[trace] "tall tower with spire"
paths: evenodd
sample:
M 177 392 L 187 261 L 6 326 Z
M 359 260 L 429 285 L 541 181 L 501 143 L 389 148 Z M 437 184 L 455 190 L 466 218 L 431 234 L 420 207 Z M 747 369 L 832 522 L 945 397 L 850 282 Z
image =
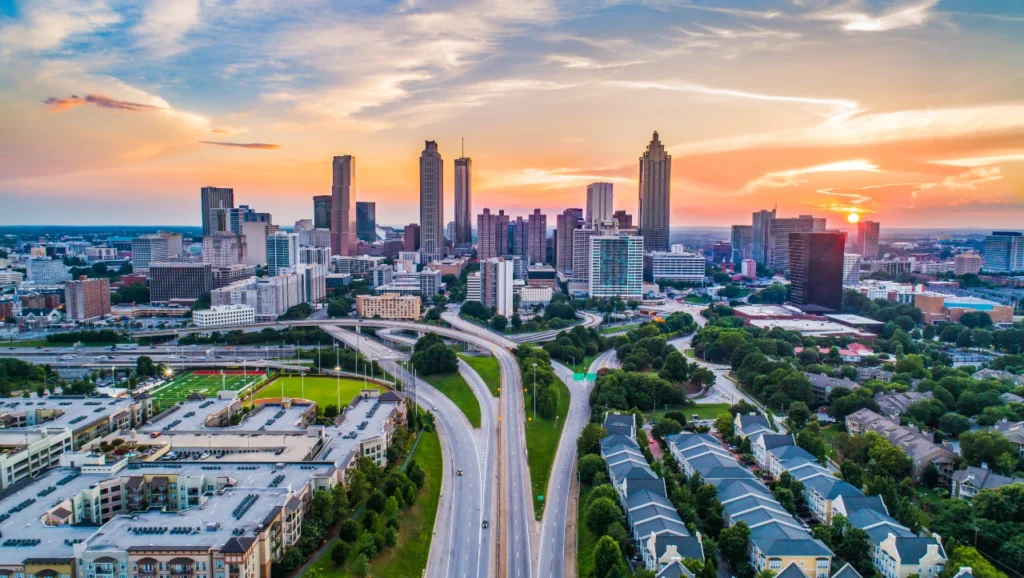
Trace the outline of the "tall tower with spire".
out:
M 456 245 L 463 244 L 471 244 L 472 238 L 471 167 L 471 159 L 464 156 L 464 143 L 463 141 L 462 156 L 454 161 L 455 195 L 455 213 L 454 217 L 455 233 L 452 240 Z
M 420 157 L 420 251 L 429 259 L 437 259 L 444 256 L 443 176 L 443 161 L 435 141 L 426 141 L 425 148 Z
M 667 251 L 669 247 L 669 238 L 671 203 L 671 156 L 667 154 L 656 130 L 647 148 L 639 160 L 639 233 L 644 239 L 644 251 Z

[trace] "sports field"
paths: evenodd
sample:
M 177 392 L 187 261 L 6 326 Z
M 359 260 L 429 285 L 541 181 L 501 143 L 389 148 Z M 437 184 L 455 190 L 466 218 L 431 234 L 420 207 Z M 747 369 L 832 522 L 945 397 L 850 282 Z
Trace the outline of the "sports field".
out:
M 303 397 L 312 401 L 323 407 L 330 405 L 337 405 L 340 385 L 340 398 L 342 407 L 347 406 L 362 389 L 383 389 L 371 383 L 365 385 L 361 379 L 345 378 L 338 379 L 330 377 L 304 377 L 305 386 L 303 391 L 303 379 L 299 376 L 284 376 L 273 380 L 254 395 L 258 399 L 282 397 L 282 384 L 284 397 Z
M 204 370 L 183 373 L 173 377 L 170 382 L 151 393 L 154 400 L 163 406 L 176 403 L 184 400 L 192 393 L 198 393 L 208 397 L 215 397 L 219 391 L 224 390 L 238 391 L 248 386 L 257 384 L 266 378 L 264 372 L 251 370 L 244 374 L 242 370 L 225 370 L 223 377 L 220 370 Z

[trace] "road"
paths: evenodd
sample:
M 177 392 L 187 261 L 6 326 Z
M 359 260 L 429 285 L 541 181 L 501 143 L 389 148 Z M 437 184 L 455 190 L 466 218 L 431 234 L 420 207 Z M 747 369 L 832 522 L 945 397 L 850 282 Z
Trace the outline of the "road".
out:
M 567 385 L 571 398 L 569 410 L 563 428 L 546 493 L 548 500 L 542 517 L 536 576 L 560 577 L 565 575 L 567 542 L 572 544 L 567 548 L 575 552 L 576 520 L 569 520 L 568 515 L 577 451 L 577 440 L 590 418 L 589 395 L 594 382 L 586 380 L 576 381 L 572 370 L 561 363 L 551 362 L 555 373 Z M 613 366 L 616 360 L 616 351 L 610 350 L 598 356 L 592 363 L 587 373 L 595 373 L 601 368 Z M 575 575 L 575 568 L 571 568 L 569 575 Z
M 441 492 L 426 576 L 432 577 L 463 578 L 486 575 L 490 565 L 491 532 L 482 528 L 483 521 L 491 517 L 493 478 L 493 432 L 495 424 L 493 403 L 481 407 L 481 429 L 474 429 L 459 408 L 446 396 L 421 379 L 413 380 L 413 376 L 397 358 L 397 353 L 372 339 L 358 338 L 352 331 L 325 325 L 324 330 L 333 337 L 353 348 L 358 347 L 367 358 L 381 359 L 380 365 L 405 384 L 415 384 L 405 390 L 419 405 L 432 410 L 440 437 L 445 463 Z M 471 384 L 475 392 L 482 388 L 487 397 L 491 397 L 486 385 L 481 382 Z
M 532 554 L 537 534 L 534 519 L 525 441 L 525 418 L 522 382 L 517 361 L 509 350 L 515 348 L 517 344 L 500 335 L 460 318 L 456 312 L 442 312 L 442 319 L 449 323 L 460 335 L 469 336 L 489 342 L 491 351 L 498 359 L 502 377 L 502 386 L 499 415 L 499 436 L 503 445 L 499 448 L 502 457 L 499 472 L 499 497 L 498 510 L 503 522 L 501 529 L 504 551 L 499 553 L 505 560 L 505 576 L 512 578 L 527 578 L 532 576 Z

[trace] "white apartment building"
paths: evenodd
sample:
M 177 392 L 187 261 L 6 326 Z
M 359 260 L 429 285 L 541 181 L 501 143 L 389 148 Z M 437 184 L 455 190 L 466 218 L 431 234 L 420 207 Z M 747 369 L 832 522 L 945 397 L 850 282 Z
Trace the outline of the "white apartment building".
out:
M 193 318 L 194 324 L 198 327 L 210 327 L 232 325 L 246 325 L 255 323 L 256 319 L 256 313 L 254 308 L 248 305 L 240 305 L 216 305 L 207 310 L 198 310 L 193 313 Z
M 467 281 L 466 300 L 481 302 L 481 277 L 480 272 L 472 272 L 467 277 Z
M 20 272 L 7 268 L 5 269 L 0 269 L 0 287 L 5 287 L 16 286 L 22 283 L 24 279 L 24 275 Z
M 843 270 L 843 285 L 855 285 L 859 283 L 860 277 L 860 271 L 861 255 L 858 253 L 844 253 Z
M 61 259 L 54 259 L 47 257 L 38 257 L 29 259 L 26 263 L 27 273 L 27 282 L 39 285 L 52 285 L 62 283 L 71 279 L 71 277 Z
M 686 252 L 674 252 L 651 252 L 644 255 L 644 271 L 656 282 L 662 279 L 677 281 L 699 282 L 705 278 L 705 259 L 701 256 Z
M 553 289 L 549 287 L 537 287 L 523 286 L 517 290 L 520 296 L 520 305 L 525 306 L 539 304 L 545 304 L 550 303 L 554 293 Z

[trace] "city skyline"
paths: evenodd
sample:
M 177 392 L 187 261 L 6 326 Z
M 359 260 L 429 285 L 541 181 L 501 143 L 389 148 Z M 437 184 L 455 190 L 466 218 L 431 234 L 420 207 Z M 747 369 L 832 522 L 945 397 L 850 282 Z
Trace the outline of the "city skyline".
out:
M 1017 79 L 1024 55 L 1019 48 L 1024 10 L 992 3 L 980 11 L 964 0 L 875 2 L 604 4 L 574 10 L 543 1 L 508 4 L 497 1 L 425 7 L 409 3 L 351 8 L 353 15 L 316 1 L 285 5 L 195 4 L 195 10 L 166 10 L 158 3 L 137 10 L 104 3 L 0 2 L 0 89 L 4 103 L 0 131 L 19 136 L 0 143 L 0 198 L 9 209 L 0 224 L 198 224 L 190 199 L 202 185 L 232 188 L 240 201 L 273 213 L 282 224 L 311 216 L 310 197 L 329 194 L 331 157 L 350 154 L 360 159 L 358 199 L 377 202 L 382 223 L 416 222 L 419 142 L 437 140 L 441 154 L 454 159 L 462 136 L 474 145 L 473 205 L 524 215 L 538 207 L 548 215 L 582 204 L 589 182 L 613 182 L 617 209 L 637 212 L 636 158 L 656 129 L 673 159 L 671 226 L 745 224 L 751 211 L 778 205 L 780 217 L 817 213 L 835 223 L 851 211 L 893 227 L 960 226 L 1012 227 L 1024 206 L 1024 107 Z M 454 214 L 454 190 L 444 189 L 444 214 Z M 454 184 L 453 165 L 447 163 L 443 180 Z

